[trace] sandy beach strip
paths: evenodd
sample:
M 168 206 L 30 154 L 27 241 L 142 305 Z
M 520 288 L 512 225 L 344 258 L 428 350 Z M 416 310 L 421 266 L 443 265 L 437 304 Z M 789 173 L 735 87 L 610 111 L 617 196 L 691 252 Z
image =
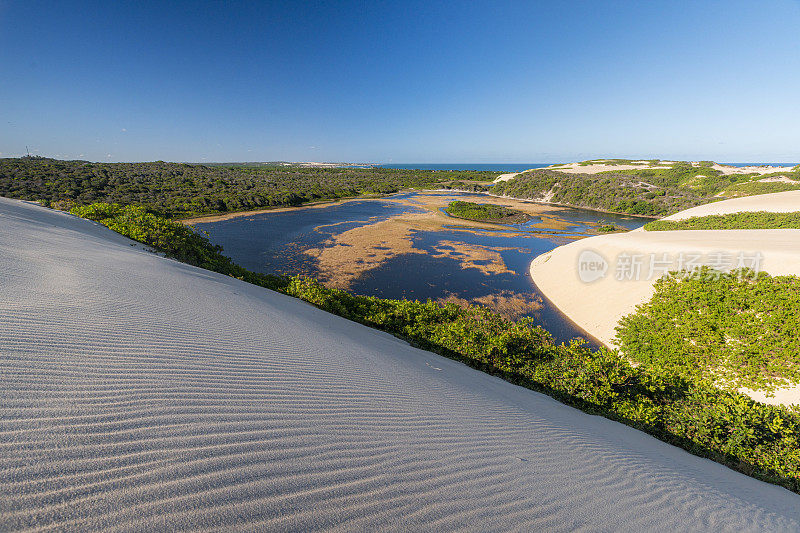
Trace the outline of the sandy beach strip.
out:
M 783 531 L 800 529 L 800 497 L 784 489 L 758 481 L 603 418 L 587 415 L 536 392 L 521 388 L 293 299 L 237 280 L 160 257 L 95 223 L 19 201 L 0 199 L 0 399 L 0 530 L 268 530 L 272 531 L 361 530 L 696 530 Z

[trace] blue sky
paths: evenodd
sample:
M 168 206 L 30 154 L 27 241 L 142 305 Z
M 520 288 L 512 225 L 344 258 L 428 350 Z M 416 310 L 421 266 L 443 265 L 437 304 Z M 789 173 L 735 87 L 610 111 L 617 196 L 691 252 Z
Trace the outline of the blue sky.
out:
M 626 2 L 263 2 L 50 2 L 0 0 L 0 158 L 23 154 L 28 145 L 33 154 L 104 161 L 203 161 L 550 162 L 609 156 L 792 162 L 800 161 L 800 1 Z

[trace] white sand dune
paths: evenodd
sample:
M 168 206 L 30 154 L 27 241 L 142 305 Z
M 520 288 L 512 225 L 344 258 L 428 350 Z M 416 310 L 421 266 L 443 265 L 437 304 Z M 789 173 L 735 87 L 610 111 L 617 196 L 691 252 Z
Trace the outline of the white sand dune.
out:
M 791 166 L 773 166 L 769 165 L 737 167 L 726 165 L 715 164 L 711 167 L 725 175 L 740 174 L 751 174 L 755 173 L 761 175 L 779 172 L 791 172 L 795 168 Z
M 513 179 L 521 173 L 506 173 L 498 176 L 493 180 L 493 183 L 497 183 L 510 180 Z
M 632 161 L 631 163 L 615 164 L 606 163 L 601 160 L 597 160 L 591 164 L 582 165 L 578 162 L 561 165 L 554 165 L 546 169 L 567 173 L 596 174 L 600 172 L 612 171 L 658 169 L 664 169 L 669 168 L 677 162 L 675 161 L 660 161 L 654 165 L 647 161 Z M 726 165 L 715 164 L 711 167 L 725 175 L 740 174 L 767 174 L 779 172 L 791 172 L 794 167 L 788 166 L 783 167 L 777 166 L 755 166 L 737 167 Z M 699 162 L 692 162 L 695 166 L 699 166 Z
M 600 162 L 586 165 L 582 165 L 578 162 L 554 166 L 545 168 L 548 170 L 553 170 L 564 173 L 574 174 L 578 173 L 583 174 L 595 174 L 608 171 L 638 170 L 651 169 L 663 169 L 670 168 L 674 162 L 662 162 L 656 165 L 652 165 L 648 162 L 633 162 L 636 164 L 612 164 Z
M 800 530 L 800 497 L 781 488 L 762 483 L 605 419 L 581 413 L 540 394 L 510 384 L 289 298 L 239 281 L 162 258 L 95 224 L 23 202 L 0 200 L 0 530 L 238 530 L 303 531 L 325 529 L 352 530 L 702 530 L 757 531 Z
M 769 211 L 767 212 L 782 213 L 800 211 L 800 190 L 742 197 L 706 204 L 685 210 L 663 218 L 663 220 L 682 220 L 687 218 L 714 215 L 719 215 L 740 212 Z
M 498 176 L 493 180 L 493 183 L 497 183 L 511 180 L 524 173 L 533 171 L 537 169 L 528 169 L 521 172 L 511 173 L 505 173 Z
M 588 333 L 608 346 L 613 346 L 616 326 L 621 318 L 635 311 L 636 306 L 649 300 L 654 292 L 653 285 L 662 273 L 660 260 L 674 260 L 671 270 L 678 270 L 680 254 L 686 262 L 693 256 L 700 256 L 694 266 L 705 264 L 718 267 L 738 266 L 740 255 L 746 266 L 754 266 L 773 275 L 800 275 L 800 230 L 790 229 L 760 230 L 715 230 L 648 232 L 641 229 L 627 233 L 598 236 L 573 242 L 535 258 L 530 267 L 531 278 L 550 301 Z M 800 191 L 790 191 L 721 201 L 692 208 L 664 218 L 664 220 L 679 220 L 697 216 L 753 211 L 787 212 L 800 211 Z M 588 259 L 587 252 L 597 253 L 607 262 L 608 270 L 604 277 L 585 283 L 579 272 L 579 261 Z M 800 403 L 800 386 L 778 392 L 773 398 L 748 391 L 758 401 L 787 404 Z M 636 257 L 641 268 L 638 280 L 632 271 Z M 649 274 L 654 266 L 654 275 Z

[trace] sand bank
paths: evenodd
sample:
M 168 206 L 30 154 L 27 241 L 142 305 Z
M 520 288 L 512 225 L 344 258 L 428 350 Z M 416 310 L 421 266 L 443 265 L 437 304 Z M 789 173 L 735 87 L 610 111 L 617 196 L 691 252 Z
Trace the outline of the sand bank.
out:
M 711 215 L 719 215 L 740 212 L 766 211 L 780 213 L 800 211 L 800 190 L 742 197 L 706 204 L 688 209 L 663 218 L 663 220 L 682 220 L 687 218 Z
M 760 230 L 720 230 L 648 232 L 640 229 L 628 233 L 598 236 L 570 243 L 533 259 L 530 270 L 532 279 L 548 299 L 582 328 L 608 346 L 613 346 L 616 326 L 620 318 L 633 312 L 636 306 L 649 300 L 653 293 L 653 284 L 665 270 L 678 268 L 692 259 L 692 265 L 707 265 L 719 267 L 737 266 L 742 259 L 745 266 L 754 266 L 773 275 L 800 275 L 800 230 L 790 229 Z M 800 210 L 800 190 L 739 198 L 691 208 L 666 218 L 676 220 L 699 216 L 747 211 L 765 211 L 784 212 Z M 800 403 L 800 387 L 782 391 L 768 401 L 772 403 Z M 593 262 L 605 264 L 606 274 L 598 279 L 589 271 Z M 764 394 L 751 394 L 754 398 L 764 401 Z
M 766 484 L 687 453 L 627 427 L 569 408 L 543 395 L 513 385 L 292 299 L 227 277 L 162 258 L 96 224 L 25 203 L 0 198 L 0 399 L 0 530 L 39 528 L 58 530 L 432 530 L 799 530 L 800 497 L 781 488 Z
M 522 173 L 520 172 L 516 173 L 508 173 L 502 174 L 496 177 L 493 181 L 493 183 L 497 183 L 510 180 L 513 179 L 520 174 Z
M 669 168 L 677 162 L 673 161 L 661 161 L 654 165 L 647 161 L 634 161 L 624 164 L 614 164 L 604 163 L 599 160 L 590 164 L 583 165 L 577 162 L 561 165 L 554 165 L 546 169 L 567 173 L 595 174 L 600 172 L 630 170 L 661 169 L 665 169 Z M 779 172 L 791 172 L 794 168 L 789 166 L 784 167 L 776 166 L 753 166 L 737 167 L 726 165 L 715 164 L 711 167 L 725 175 L 740 174 L 767 174 Z M 693 166 L 698 166 L 700 162 L 693 162 Z
M 587 165 L 582 165 L 576 162 L 563 165 L 559 165 L 550 167 L 546 167 L 546 170 L 554 170 L 560 172 L 572 174 L 596 174 L 600 172 L 630 170 L 657 169 L 663 169 L 670 168 L 672 162 L 664 162 L 660 164 L 653 165 L 648 162 L 642 162 L 638 164 L 617 164 L 595 163 Z
M 712 168 L 719 171 L 723 174 L 727 175 L 736 174 L 751 174 L 755 173 L 760 175 L 781 172 L 791 172 L 794 167 L 790 166 L 772 166 L 768 165 L 736 167 L 726 165 L 714 164 Z

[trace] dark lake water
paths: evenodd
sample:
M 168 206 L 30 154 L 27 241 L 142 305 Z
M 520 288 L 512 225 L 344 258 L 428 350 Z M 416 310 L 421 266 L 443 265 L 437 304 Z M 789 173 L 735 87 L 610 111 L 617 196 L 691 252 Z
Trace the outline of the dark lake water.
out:
M 587 233 L 594 223 L 611 223 L 631 229 L 641 227 L 647 219 L 613 215 L 578 209 L 563 209 L 554 213 L 562 223 L 559 229 L 541 227 L 543 219 L 537 216 L 523 224 L 497 225 L 477 231 L 455 219 L 430 231 L 415 230 L 410 233 L 414 249 L 422 253 L 404 253 L 388 259 L 375 268 L 367 270 L 350 283 L 349 289 L 355 293 L 389 298 L 438 299 L 451 295 L 468 300 L 505 292 L 540 295 L 528 275 L 529 264 L 537 256 Z M 398 215 L 427 212 L 421 204 L 416 205 L 418 193 L 401 193 L 390 197 L 405 203 L 382 200 L 353 201 L 321 207 L 266 213 L 195 225 L 198 229 L 208 232 L 211 242 L 223 246 L 225 254 L 244 267 L 258 272 L 290 275 L 299 273 L 319 277 L 320 273 L 316 260 L 304 251 L 329 245 L 332 238 L 350 229 L 369 226 Z M 543 307 L 529 313 L 559 341 L 586 335 L 543 298 Z M 488 273 L 478 268 L 466 268 L 457 258 L 469 248 L 487 249 L 500 254 L 507 270 L 501 273 Z M 475 195 L 440 193 L 447 197 L 462 197 L 475 201 Z M 452 252 L 443 258 L 442 249 Z

